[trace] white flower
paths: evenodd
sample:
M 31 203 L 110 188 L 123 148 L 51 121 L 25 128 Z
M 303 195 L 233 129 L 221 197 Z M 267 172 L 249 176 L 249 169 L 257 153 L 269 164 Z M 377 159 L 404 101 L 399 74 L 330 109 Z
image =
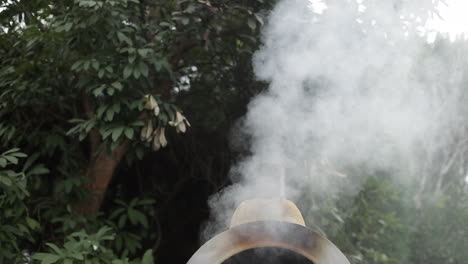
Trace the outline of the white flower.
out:
M 161 147 L 161 145 L 159 141 L 158 137 L 153 137 L 152 146 L 153 151 L 158 151 Z
M 141 131 L 140 138 L 143 142 L 144 141 L 150 142 L 152 137 L 153 132 L 153 128 L 152 121 L 153 120 L 149 119 L 146 124 Z
M 161 132 L 160 130 L 159 137 L 159 141 L 162 147 L 163 147 L 167 146 L 167 142 L 168 143 L 166 138 L 165 135 L 165 128 L 160 128 Z
M 178 133 L 180 132 L 185 133 L 188 125 L 190 128 L 190 124 L 188 121 L 185 116 L 183 116 L 180 112 L 176 112 L 176 116 L 175 120 L 169 122 L 169 125 L 176 127 L 177 134 Z
M 147 129 L 148 129 L 147 126 L 144 126 L 141 131 L 140 135 L 140 139 L 143 141 L 147 140 L 146 139 L 146 137 Z
M 159 109 L 158 105 L 155 99 L 152 95 L 146 95 L 144 96 L 145 104 L 144 108 L 148 110 L 152 110 L 156 108 L 157 107 Z
M 156 116 L 158 116 L 160 112 L 160 108 L 158 104 L 157 103 L 154 109 L 153 109 L 155 117 Z
M 160 149 L 161 148 L 161 144 L 159 138 L 160 130 L 158 127 L 154 132 L 152 138 L 152 147 L 154 151 L 156 151 Z
M 156 151 L 163 147 L 167 146 L 167 140 L 165 136 L 165 129 L 161 127 L 159 127 L 154 131 L 152 139 L 152 147 L 154 151 Z
M 186 131 L 186 126 L 184 122 L 181 122 L 177 125 L 176 130 L 178 134 L 180 132 L 185 133 Z

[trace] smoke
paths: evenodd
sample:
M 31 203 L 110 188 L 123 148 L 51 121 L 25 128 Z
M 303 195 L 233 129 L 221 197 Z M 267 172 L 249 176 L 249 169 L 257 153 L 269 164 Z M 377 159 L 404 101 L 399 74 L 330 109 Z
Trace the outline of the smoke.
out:
M 205 239 L 225 229 L 236 206 L 246 199 L 280 197 L 283 188 L 286 198 L 295 202 L 310 201 L 310 194 L 326 195 L 332 193 L 342 195 L 342 185 L 354 186 L 353 190 L 359 190 L 360 174 L 371 175 L 383 170 L 394 172 L 395 179 L 404 183 L 421 182 L 425 187 L 437 162 L 444 163 L 452 154 L 439 151 L 453 147 L 463 129 L 460 125 L 467 111 L 462 104 L 464 97 L 462 84 L 466 78 L 461 70 L 465 63 L 459 51 L 463 45 L 452 44 L 448 48 L 441 44 L 429 44 L 423 34 L 426 21 L 435 13 L 433 1 L 330 0 L 326 1 L 284 0 L 279 2 L 271 13 L 262 35 L 263 45 L 254 55 L 253 65 L 258 79 L 269 83 L 269 89 L 252 100 L 240 129 L 234 132 L 234 141 L 241 145 L 250 142 L 250 154 L 232 168 L 231 176 L 235 184 L 210 198 L 213 220 L 206 226 Z M 307 221 L 308 209 L 301 208 Z

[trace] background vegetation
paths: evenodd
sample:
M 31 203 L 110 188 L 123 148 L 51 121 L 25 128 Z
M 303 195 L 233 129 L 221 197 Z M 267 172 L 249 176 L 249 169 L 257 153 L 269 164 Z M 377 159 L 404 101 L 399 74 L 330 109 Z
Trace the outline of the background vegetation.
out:
M 199 246 L 200 227 L 208 217 L 207 198 L 229 184 L 228 168 L 244 152 L 229 147 L 229 133 L 246 111 L 248 101 L 267 86 L 255 80 L 251 65 L 252 54 L 260 45 L 259 28 L 263 25 L 265 16 L 274 4 L 274 0 L 163 0 L 55 0 L 11 1 L 1 0 L 0 20 L 0 263 L 185 263 Z M 353 263 L 465 263 L 468 258 L 467 246 L 468 196 L 465 181 L 459 177 L 451 177 L 437 195 L 423 203 L 412 202 L 413 187 L 401 186 L 384 177 L 370 175 L 363 188 L 353 200 L 334 198 L 321 202 L 315 222 L 350 258 Z

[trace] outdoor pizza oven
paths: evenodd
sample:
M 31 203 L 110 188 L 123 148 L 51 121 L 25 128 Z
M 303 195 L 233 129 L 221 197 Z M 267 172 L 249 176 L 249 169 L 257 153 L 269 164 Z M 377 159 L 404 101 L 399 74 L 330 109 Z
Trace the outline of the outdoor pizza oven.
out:
M 271 264 L 278 263 L 286 263 L 290 264 L 299 263 L 328 264 L 351 264 L 337 247 L 323 236 L 306 227 L 301 213 L 295 204 L 288 200 L 278 199 L 256 199 L 243 202 L 236 210 L 232 216 L 230 229 L 217 235 L 203 245 L 190 259 L 187 264 L 204 264 L 267 263 Z

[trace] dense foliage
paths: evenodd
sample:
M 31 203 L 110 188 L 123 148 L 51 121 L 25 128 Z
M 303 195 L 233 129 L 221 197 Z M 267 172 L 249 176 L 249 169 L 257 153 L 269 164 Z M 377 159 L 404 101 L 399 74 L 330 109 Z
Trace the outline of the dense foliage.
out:
M 224 136 L 235 119 L 242 114 L 247 101 L 262 85 L 252 82 L 251 55 L 258 42 L 258 29 L 263 22 L 262 10 L 268 10 L 270 4 L 265 1 L 190 1 L 86 0 L 38 1 L 2 1 L 0 20 L 2 30 L 0 34 L 0 147 L 5 151 L 1 159 L 2 175 L 2 241 L 1 262 L 32 256 L 43 263 L 93 261 L 112 262 L 117 257 L 122 260 L 142 256 L 148 247 L 156 251 L 166 246 L 163 237 L 166 216 L 168 207 L 174 207 L 174 197 L 180 201 L 181 191 L 203 175 L 202 183 L 209 188 L 199 198 L 202 202 L 209 193 L 225 184 L 226 178 L 210 178 L 215 174 L 224 176 L 229 160 Z M 185 260 L 196 245 L 199 222 L 193 221 L 187 252 L 175 257 Z M 170 254 L 159 254 L 162 262 Z M 207 142 L 216 143 L 208 147 L 204 146 Z M 181 217 L 179 221 L 190 219 Z
M 199 229 L 208 216 L 206 198 L 230 183 L 226 172 L 243 150 L 229 148 L 229 132 L 246 110 L 249 100 L 267 86 L 255 80 L 251 66 L 252 54 L 259 47 L 259 29 L 274 1 L 255 0 L 59 0 L 12 1 L 1 0 L 0 16 L 0 263 L 142 263 L 184 263 L 199 245 Z M 468 242 L 468 234 L 464 226 L 468 219 L 468 195 L 464 180 L 453 176 L 444 191 L 431 201 L 417 205 L 411 202 L 413 189 L 371 176 L 353 200 L 331 198 L 320 203 L 321 217 L 316 223 L 350 258 L 353 263 L 430 263 L 465 263 L 468 256 L 464 247 Z
M 332 238 L 346 253 L 353 263 L 412 263 L 416 264 L 423 263 L 464 263 L 467 258 L 466 252 L 462 249 L 468 240 L 464 224 L 468 220 L 467 215 L 468 210 L 466 201 L 468 197 L 466 184 L 458 183 L 450 187 L 450 192 L 438 198 L 437 201 L 426 204 L 421 208 L 417 208 L 408 196 L 414 191 L 387 180 L 371 178 L 366 182 L 365 187 L 354 200 L 351 209 L 350 215 L 343 224 L 343 228 Z M 344 212 L 347 208 L 341 208 Z

